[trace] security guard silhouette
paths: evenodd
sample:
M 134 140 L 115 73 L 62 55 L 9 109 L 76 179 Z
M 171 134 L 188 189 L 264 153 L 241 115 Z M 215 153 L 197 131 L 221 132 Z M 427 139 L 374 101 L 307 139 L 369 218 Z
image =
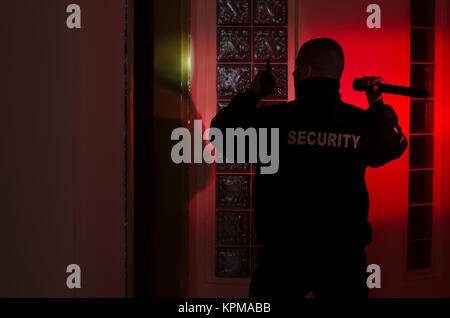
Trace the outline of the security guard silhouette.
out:
M 379 77 L 365 77 L 364 81 L 371 87 L 367 92 L 369 108 L 364 110 L 341 101 L 340 80 L 344 66 L 344 53 L 339 44 L 331 39 L 321 38 L 306 42 L 301 48 L 297 56 L 294 77 L 296 101 L 257 109 L 260 98 L 268 93 L 263 72 L 256 77 L 247 92 L 235 96 L 228 106 L 219 112 L 210 126 L 224 130 L 228 128 L 279 128 L 280 160 L 278 173 L 274 174 L 260 174 L 257 166 L 253 192 L 256 237 L 262 246 L 261 257 L 251 281 L 250 297 L 290 297 L 303 298 L 311 290 L 315 299 L 326 301 L 340 299 L 364 299 L 368 297 L 365 247 L 371 242 L 371 228 L 368 222 L 369 201 L 365 181 L 366 167 L 379 167 L 401 156 L 409 145 L 398 124 L 398 119 L 391 106 L 383 104 L 383 96 L 375 84 L 384 81 Z

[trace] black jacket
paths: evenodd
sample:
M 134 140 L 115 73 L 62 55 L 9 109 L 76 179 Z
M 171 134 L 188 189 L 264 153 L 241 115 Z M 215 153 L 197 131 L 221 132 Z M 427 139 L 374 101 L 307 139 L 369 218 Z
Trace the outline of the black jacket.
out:
M 322 248 L 362 248 L 371 242 L 371 229 L 367 220 L 369 207 L 368 194 L 365 182 L 366 166 L 379 167 L 390 161 L 400 157 L 409 144 L 398 125 L 398 118 L 391 107 L 380 102 L 371 104 L 367 111 L 341 101 L 339 81 L 323 78 L 312 78 L 302 82 L 297 88 L 297 101 L 257 109 L 259 98 L 252 90 L 234 97 L 229 106 L 221 110 L 213 120 L 211 126 L 223 130 L 227 128 L 279 128 L 280 148 L 280 165 L 277 174 L 260 174 L 257 166 L 254 187 L 254 204 L 256 235 L 259 242 L 265 246 L 311 249 L 316 250 Z

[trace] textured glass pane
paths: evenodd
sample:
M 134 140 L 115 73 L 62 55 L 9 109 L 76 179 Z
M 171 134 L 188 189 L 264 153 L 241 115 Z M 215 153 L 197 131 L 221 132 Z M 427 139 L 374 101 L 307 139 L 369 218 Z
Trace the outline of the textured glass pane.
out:
M 432 205 L 426 206 L 417 206 L 409 207 L 408 211 L 408 239 L 411 240 L 429 238 L 431 238 L 432 232 Z
M 434 62 L 435 52 L 434 50 L 435 46 L 435 29 L 411 29 L 411 62 Z
M 261 248 L 253 248 L 252 251 L 252 274 L 255 271 L 258 265 L 261 258 Z
M 429 27 L 433 27 L 435 24 L 435 0 L 411 0 L 411 26 Z
M 249 25 L 251 21 L 250 20 L 250 0 L 217 0 L 217 24 L 222 25 Z
M 409 270 L 414 269 L 423 269 L 427 268 L 431 266 L 431 240 L 425 240 L 427 241 L 408 242 L 407 263 L 407 267 Z
M 217 180 L 216 189 L 217 193 L 216 206 L 219 209 L 248 209 L 250 205 L 250 180 L 249 176 L 239 175 L 217 175 Z
M 409 204 L 415 204 L 432 203 L 433 197 L 433 171 L 414 171 L 410 172 L 409 183 Z
M 254 0 L 254 25 L 287 25 L 287 0 Z
M 254 30 L 253 47 L 254 55 L 254 62 L 264 62 L 269 59 L 273 62 L 287 62 L 287 29 L 283 28 L 258 28 Z
M 249 248 L 218 248 L 217 251 L 216 272 L 216 276 L 221 277 L 248 277 L 250 268 L 249 255 Z
M 251 80 L 251 70 L 250 65 L 218 65 L 217 70 L 217 98 L 231 98 L 239 93 L 244 92 L 249 87 Z
M 287 86 L 288 82 L 288 74 L 287 76 L 288 69 L 287 65 L 277 64 L 275 65 L 271 65 L 272 74 L 274 75 L 275 79 L 275 88 L 274 93 L 268 96 L 262 99 L 288 99 L 288 90 Z M 266 65 L 254 65 L 254 76 L 256 77 L 259 72 L 266 70 Z
M 250 232 L 249 214 L 235 213 L 217 212 L 217 244 L 228 245 L 243 245 L 249 243 L 249 230 Z
M 217 103 L 217 107 L 218 111 L 219 111 L 225 108 L 229 105 L 230 102 L 228 101 L 224 102 L 219 102 Z
M 432 101 L 418 100 L 411 100 L 411 124 L 410 129 L 411 133 L 430 133 L 434 131 L 434 104 Z
M 250 173 L 250 164 L 248 163 L 222 163 L 224 164 L 217 163 L 216 165 L 216 169 L 217 173 Z
M 411 67 L 411 85 L 416 88 L 427 89 L 430 97 L 434 96 L 434 66 L 431 64 L 412 64 Z
M 419 135 L 415 136 L 410 136 L 410 169 L 416 169 L 433 168 L 434 146 L 434 136 L 426 135 Z
M 261 244 L 258 240 L 257 235 L 255 224 L 255 216 L 253 212 L 252 222 L 253 226 L 252 236 L 253 242 L 254 247 L 255 246 L 261 246 Z
M 217 60 L 220 62 L 251 62 L 251 32 L 250 28 L 217 28 Z

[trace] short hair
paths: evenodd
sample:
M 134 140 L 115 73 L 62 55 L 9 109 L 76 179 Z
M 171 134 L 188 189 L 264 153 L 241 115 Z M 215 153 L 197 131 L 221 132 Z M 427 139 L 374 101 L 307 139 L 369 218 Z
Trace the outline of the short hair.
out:
M 312 68 L 313 76 L 321 76 L 339 79 L 341 78 L 344 67 L 345 61 L 343 49 L 335 40 L 328 38 L 318 38 L 305 42 L 302 46 L 299 52 L 298 57 L 300 65 L 310 64 Z

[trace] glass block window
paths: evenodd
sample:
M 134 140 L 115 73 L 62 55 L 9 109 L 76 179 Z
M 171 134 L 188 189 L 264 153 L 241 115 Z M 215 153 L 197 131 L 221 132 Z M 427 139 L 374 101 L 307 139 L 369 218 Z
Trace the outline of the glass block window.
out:
M 217 244 L 228 245 L 245 245 L 250 243 L 250 214 L 247 212 L 243 213 L 229 212 L 217 212 L 217 233 L 216 237 L 217 241 Z
M 224 163 L 222 164 L 218 163 L 220 164 L 216 164 L 216 171 L 218 172 L 227 173 L 249 173 L 250 171 L 250 164 L 246 163 L 240 164 L 236 163 L 230 164 Z
M 251 19 L 251 12 L 250 14 L 251 7 L 250 0 L 217 0 L 217 25 L 250 25 Z
M 260 107 L 285 102 L 288 97 L 288 48 L 287 44 L 288 34 L 288 4 L 287 0 L 216 0 L 217 6 L 217 112 L 228 106 L 231 99 L 238 94 L 244 92 L 248 89 L 253 78 L 266 67 L 266 60 L 270 59 L 276 82 L 275 92 L 260 103 Z M 252 193 L 255 168 L 254 164 L 216 164 L 216 235 L 215 272 L 217 277 L 232 278 L 247 278 L 251 276 L 258 261 L 261 247 L 256 240 L 253 223 L 253 205 Z
M 416 27 L 435 27 L 435 0 L 411 0 L 411 26 Z
M 217 111 L 219 111 L 228 106 L 229 102 L 227 101 L 223 102 L 218 102 L 217 105 Z
M 411 0 L 411 86 L 419 88 L 427 88 L 431 97 L 427 99 L 411 99 L 410 131 L 409 192 L 408 223 L 407 270 L 425 269 L 432 267 L 432 241 L 433 195 L 434 156 L 434 83 L 435 40 L 435 0 Z
M 225 62 L 229 61 L 234 62 L 238 61 L 247 62 L 251 61 L 251 28 L 218 28 L 217 37 L 218 44 L 217 55 L 218 53 L 217 60 L 220 62 Z
M 246 90 L 250 86 L 251 80 L 251 65 L 217 65 L 217 94 L 218 98 L 226 99 L 231 98 L 237 94 Z
M 245 247 L 219 247 L 217 249 L 216 276 L 223 277 L 248 277 L 250 274 L 250 249 Z
M 241 210 L 250 208 L 250 175 L 217 175 L 216 186 L 217 195 L 216 198 L 216 209 L 230 209 Z
M 432 232 L 432 224 L 431 220 L 432 212 L 432 205 L 424 205 L 420 206 L 414 206 L 410 207 L 408 212 L 409 216 L 408 221 L 408 240 L 416 240 L 425 239 L 430 237 Z
M 410 169 L 433 169 L 434 139 L 434 135 L 412 135 L 410 138 Z
M 424 88 L 428 90 L 430 97 L 434 97 L 434 64 L 430 63 L 412 62 L 411 67 L 411 85 L 414 87 Z
M 433 170 L 423 169 L 425 170 L 414 170 L 410 171 L 409 180 L 409 202 L 410 206 L 423 205 L 428 205 L 432 204 L 433 194 Z
M 409 269 L 425 269 L 431 267 L 431 258 L 432 240 L 419 240 L 417 241 L 413 241 L 409 242 L 408 246 L 407 263 Z
M 255 0 L 253 20 L 254 25 L 287 25 L 287 0 Z
M 411 116 L 410 129 L 411 133 L 434 133 L 434 102 L 431 100 L 411 100 Z
M 431 63 L 434 61 L 435 49 L 434 43 L 435 41 L 435 34 L 433 28 L 413 28 L 411 31 L 411 60 L 416 62 Z
M 287 65 L 283 64 L 271 65 L 271 71 L 275 78 L 275 88 L 274 93 L 268 96 L 263 98 L 263 100 L 287 99 L 288 95 L 288 69 Z M 262 71 L 266 70 L 266 65 L 255 65 L 253 70 L 255 77 Z
M 273 62 L 287 62 L 287 28 L 256 28 L 253 32 L 253 57 L 255 62 L 260 62 L 264 63 L 268 58 Z

